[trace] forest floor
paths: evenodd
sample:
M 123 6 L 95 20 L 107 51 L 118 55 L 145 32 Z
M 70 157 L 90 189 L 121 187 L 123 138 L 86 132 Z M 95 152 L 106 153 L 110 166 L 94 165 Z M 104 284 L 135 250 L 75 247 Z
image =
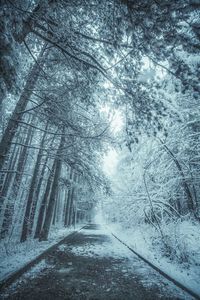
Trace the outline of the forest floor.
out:
M 102 300 L 111 299 L 115 300 L 152 299 L 193 299 L 164 278 L 145 263 L 138 258 L 112 236 L 109 232 L 97 225 L 90 224 L 85 228 L 51 251 L 47 253 L 45 258 L 28 272 L 22 276 L 8 288 L 2 292 L 1 299 L 16 299 L 20 300 L 27 299 L 33 300 L 40 299 L 48 299 L 93 300 Z

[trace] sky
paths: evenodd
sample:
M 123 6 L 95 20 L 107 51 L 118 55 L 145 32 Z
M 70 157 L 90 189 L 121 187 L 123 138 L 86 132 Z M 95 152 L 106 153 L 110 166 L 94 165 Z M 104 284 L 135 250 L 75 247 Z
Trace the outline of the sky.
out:
M 100 111 L 105 114 L 106 118 L 107 116 L 108 118 L 111 123 L 111 129 L 114 136 L 116 136 L 122 129 L 124 125 L 124 121 L 123 119 L 122 112 L 118 109 L 112 109 L 110 106 L 106 105 L 101 108 Z M 104 156 L 103 161 L 103 169 L 106 174 L 110 176 L 114 175 L 116 171 L 116 168 L 118 163 L 118 159 L 119 155 L 114 147 L 110 146 L 108 151 L 107 152 Z
M 106 154 L 104 155 L 103 162 L 103 169 L 106 174 L 107 175 L 111 176 L 115 174 L 118 162 L 118 157 L 119 155 L 116 150 L 112 147 L 110 147 L 110 148 Z

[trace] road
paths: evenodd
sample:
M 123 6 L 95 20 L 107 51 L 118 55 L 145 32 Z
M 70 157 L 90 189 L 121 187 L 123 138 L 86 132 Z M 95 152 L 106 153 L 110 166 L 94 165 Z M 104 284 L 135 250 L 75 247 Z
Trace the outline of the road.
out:
M 37 265 L 24 275 L 1 295 L 1 299 L 18 300 L 58 300 L 62 299 L 79 300 L 135 300 L 139 299 L 146 300 L 150 299 L 154 300 L 159 299 L 192 299 L 170 283 L 138 258 L 119 242 L 107 231 L 98 225 L 92 223 L 52 251 Z

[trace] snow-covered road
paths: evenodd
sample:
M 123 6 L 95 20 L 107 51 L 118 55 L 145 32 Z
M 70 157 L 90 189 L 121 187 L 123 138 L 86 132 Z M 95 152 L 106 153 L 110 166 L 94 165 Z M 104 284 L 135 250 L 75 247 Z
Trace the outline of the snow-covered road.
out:
M 36 266 L 32 270 L 25 274 L 15 283 L 2 294 L 2 299 L 63 299 L 89 300 L 100 299 L 104 300 L 109 299 L 117 300 L 150 299 L 193 299 L 169 282 L 150 267 L 138 258 L 119 242 L 104 228 L 94 224 L 91 224 L 52 251 Z

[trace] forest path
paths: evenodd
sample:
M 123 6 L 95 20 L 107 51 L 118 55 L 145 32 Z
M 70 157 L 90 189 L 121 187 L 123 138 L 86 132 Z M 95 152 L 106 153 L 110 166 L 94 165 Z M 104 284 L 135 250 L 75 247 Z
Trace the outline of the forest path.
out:
M 114 238 L 104 229 L 100 226 L 95 224 L 90 224 L 68 240 L 49 253 L 44 259 L 4 292 L 1 299 L 26 299 L 55 300 L 59 299 L 82 300 L 102 300 L 111 299 L 115 300 L 160 299 L 193 299 L 190 298 L 143 262 L 135 256 L 123 245 Z

